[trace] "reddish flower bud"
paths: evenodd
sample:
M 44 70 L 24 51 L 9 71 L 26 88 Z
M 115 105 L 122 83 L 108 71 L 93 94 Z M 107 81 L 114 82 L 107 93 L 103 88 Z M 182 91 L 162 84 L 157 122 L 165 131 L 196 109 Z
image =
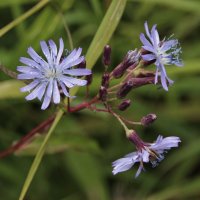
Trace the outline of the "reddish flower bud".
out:
M 147 115 L 143 117 L 142 117 L 141 121 L 142 125 L 147 126 L 153 123 L 157 118 L 158 117 L 154 114 L 149 114 Z
M 123 84 L 117 93 L 117 98 L 121 98 L 120 99 L 125 97 L 131 90 L 133 87 L 133 83 L 132 79 L 129 79 L 128 81 Z
M 107 89 L 105 87 L 101 86 L 99 92 L 99 99 L 103 101 L 106 101 L 107 97 Z
M 91 75 L 87 75 L 86 78 L 87 82 L 87 86 L 89 86 L 92 82 L 93 78 L 93 74 L 89 74 Z
M 118 109 L 122 111 L 126 110 L 130 105 L 131 104 L 131 100 L 129 99 L 127 99 L 123 101 L 119 104 Z
M 102 86 L 106 88 L 110 87 L 109 86 L 109 80 L 110 76 L 109 73 L 105 72 L 102 77 L 101 87 Z
M 121 87 L 117 93 L 117 97 L 120 98 L 124 98 L 131 90 L 131 89 L 143 86 L 143 85 L 152 84 L 154 83 L 154 79 L 156 78 L 153 77 L 147 77 L 143 78 L 129 78 Z
M 138 53 L 137 49 L 133 51 L 132 50 L 127 53 L 123 61 L 113 70 L 112 75 L 115 78 L 120 78 L 125 73 L 126 69 L 128 69 L 130 67 L 135 68 L 137 65 L 140 55 L 140 53 Z
M 110 65 L 111 61 L 111 47 L 108 45 L 107 44 L 104 48 L 103 57 L 103 64 L 106 66 Z

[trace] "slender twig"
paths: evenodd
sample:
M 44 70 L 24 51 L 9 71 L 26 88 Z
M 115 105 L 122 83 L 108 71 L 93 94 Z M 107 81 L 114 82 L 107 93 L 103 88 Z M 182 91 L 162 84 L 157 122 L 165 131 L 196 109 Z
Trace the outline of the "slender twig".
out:
M 108 87 L 108 92 L 112 92 L 112 90 L 117 89 L 123 84 L 121 81 L 120 83 L 113 86 L 109 88 Z
M 142 123 L 140 122 L 136 122 L 123 118 L 125 117 L 120 116 L 120 117 L 124 122 L 134 125 L 142 125 Z
M 55 115 L 54 115 L 50 117 L 41 123 L 33 129 L 27 134 L 23 137 L 16 143 L 7 149 L 1 152 L 0 153 L 0 158 L 2 158 L 8 155 L 13 153 L 14 152 L 19 149 L 31 139 L 35 134 L 39 133 L 41 134 L 44 129 L 52 123 L 55 118 Z
M 93 99 L 88 102 L 84 102 L 74 107 L 70 107 L 70 113 L 75 112 L 82 110 L 86 108 L 88 108 L 93 104 L 98 102 L 99 100 L 97 96 L 96 95 Z
M 0 70 L 10 77 L 16 79 L 17 79 L 17 73 L 11 70 L 0 64 Z

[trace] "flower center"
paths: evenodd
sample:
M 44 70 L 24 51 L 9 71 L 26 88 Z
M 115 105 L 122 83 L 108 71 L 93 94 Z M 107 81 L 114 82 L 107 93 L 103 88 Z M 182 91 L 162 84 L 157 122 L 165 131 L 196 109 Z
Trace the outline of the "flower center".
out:
M 49 78 L 53 78 L 54 79 L 59 78 L 57 77 L 61 74 L 60 70 L 58 70 L 56 66 L 54 66 L 48 69 L 46 69 L 45 74 L 44 72 L 45 77 L 49 79 Z

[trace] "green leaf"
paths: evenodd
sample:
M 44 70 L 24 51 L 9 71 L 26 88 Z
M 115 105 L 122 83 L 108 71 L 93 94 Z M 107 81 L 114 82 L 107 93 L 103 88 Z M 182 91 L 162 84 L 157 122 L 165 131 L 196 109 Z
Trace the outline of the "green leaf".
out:
M 113 0 L 97 31 L 97 32 L 87 52 L 86 57 L 87 64 L 89 68 L 92 68 L 95 63 L 101 54 L 104 47 L 109 41 L 115 30 L 119 22 L 124 11 L 127 0 Z
M 13 28 L 25 20 L 39 10 L 46 5 L 49 1 L 50 0 L 43 0 L 41 1 L 28 11 L 19 17 L 14 20 L 10 23 L 1 29 L 0 30 L 0 37 L 1 37 Z

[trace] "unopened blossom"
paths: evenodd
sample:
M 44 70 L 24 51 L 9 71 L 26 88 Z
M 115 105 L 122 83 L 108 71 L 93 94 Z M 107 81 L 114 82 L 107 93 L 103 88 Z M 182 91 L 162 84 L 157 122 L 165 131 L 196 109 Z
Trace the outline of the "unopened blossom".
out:
M 147 37 L 142 33 L 140 35 L 140 39 L 143 44 L 142 48 L 146 50 L 149 53 L 142 55 L 143 60 L 148 61 L 150 62 L 155 60 L 155 64 L 157 68 L 156 70 L 155 81 L 155 85 L 158 81 L 158 76 L 162 77 L 161 78 L 161 83 L 163 88 L 168 92 L 168 88 L 167 81 L 170 85 L 174 83 L 173 82 L 172 80 L 168 78 L 165 67 L 165 65 L 170 65 L 183 66 L 183 64 L 180 58 L 179 57 L 181 52 L 181 48 L 179 47 L 179 43 L 177 39 L 167 39 L 160 40 L 160 38 L 155 24 L 149 32 L 149 30 L 147 22 L 144 24 Z
M 26 100 L 31 100 L 37 98 L 43 102 L 41 108 L 46 109 L 49 105 L 51 101 L 56 104 L 60 103 L 60 90 L 65 96 L 70 97 L 68 90 L 75 86 L 83 86 L 87 84 L 87 80 L 82 80 L 76 77 L 80 76 L 91 75 L 91 70 L 87 69 L 73 68 L 77 65 L 84 61 L 84 56 L 81 56 L 82 48 L 75 49 L 66 55 L 64 55 L 64 43 L 61 37 L 59 43 L 59 49 L 56 45 L 52 39 L 47 42 L 41 40 L 40 45 L 43 53 L 45 57 L 45 59 L 38 55 L 32 47 L 29 47 L 27 52 L 31 58 L 21 57 L 19 61 L 25 65 L 23 66 L 18 66 L 17 69 L 20 73 L 18 76 L 18 79 L 23 80 L 30 80 L 30 83 L 24 87 L 20 88 L 22 92 L 30 92 L 30 94 L 26 96 Z
M 151 162 L 153 167 L 155 167 L 158 163 L 164 159 L 164 155 L 163 154 L 173 147 L 178 147 L 178 143 L 181 142 L 179 137 L 172 136 L 170 137 L 163 138 L 163 136 L 158 136 L 157 140 L 153 143 L 148 143 L 144 142 L 134 133 L 129 139 L 133 141 L 136 145 L 137 151 L 128 154 L 122 158 L 117 160 L 116 161 L 112 163 L 113 169 L 112 173 L 115 175 L 116 174 L 130 169 L 135 163 L 139 163 L 139 167 L 135 176 L 136 177 L 138 177 L 142 170 L 144 170 L 144 163 L 146 163 Z

